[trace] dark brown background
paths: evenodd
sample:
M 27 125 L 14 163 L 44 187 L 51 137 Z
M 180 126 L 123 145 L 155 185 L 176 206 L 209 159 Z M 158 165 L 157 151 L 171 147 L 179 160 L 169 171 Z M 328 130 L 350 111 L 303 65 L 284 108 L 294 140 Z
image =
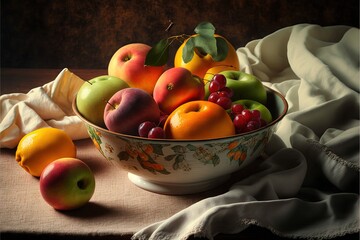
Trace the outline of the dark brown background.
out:
M 306 0 L 302 1 L 286 0 L 205 0 L 201 1 L 195 0 L 187 1 L 173 0 L 144 0 L 140 1 L 90 0 L 1 0 L 1 67 L 32 68 L 96 68 L 105 69 L 113 53 L 122 45 L 133 42 L 142 42 L 151 45 L 164 37 L 183 33 L 192 34 L 195 27 L 200 21 L 208 21 L 213 23 L 217 29 L 217 33 L 224 35 L 236 47 L 241 47 L 251 40 L 261 38 L 283 27 L 301 23 L 314 23 L 324 26 L 342 24 L 359 27 L 359 0 Z M 169 34 L 165 32 L 169 19 L 175 23 Z

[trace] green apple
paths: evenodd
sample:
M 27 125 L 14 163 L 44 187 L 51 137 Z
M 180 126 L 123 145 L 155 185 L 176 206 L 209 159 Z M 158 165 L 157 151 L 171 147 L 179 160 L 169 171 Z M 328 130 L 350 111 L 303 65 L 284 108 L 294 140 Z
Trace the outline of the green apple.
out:
M 91 122 L 98 126 L 103 127 L 105 126 L 103 117 L 104 111 L 106 105 L 108 100 L 118 91 L 125 88 L 128 88 L 129 86 L 126 82 L 119 78 L 114 76 L 102 75 L 104 76 L 99 76 L 92 79 L 83 83 L 78 92 L 76 98 L 76 104 L 77 108 L 81 115 Z
M 241 99 L 247 99 L 254 100 L 263 104 L 266 104 L 267 99 L 267 95 L 266 90 L 262 83 L 258 78 L 253 75 L 240 71 L 231 70 L 227 70 L 219 73 L 225 76 L 227 81 L 226 82 L 226 87 L 232 89 L 233 93 L 231 100 L 234 101 Z M 205 86 L 205 92 L 206 90 L 205 99 L 207 99 L 209 95 L 209 87 L 210 81 Z
M 272 121 L 272 117 L 271 113 L 267 107 L 259 102 L 253 100 L 247 99 L 241 99 L 243 100 L 238 100 L 233 102 L 233 104 L 238 104 L 242 105 L 245 109 L 253 110 L 257 110 L 260 111 L 261 117 L 267 124 L 271 122 Z

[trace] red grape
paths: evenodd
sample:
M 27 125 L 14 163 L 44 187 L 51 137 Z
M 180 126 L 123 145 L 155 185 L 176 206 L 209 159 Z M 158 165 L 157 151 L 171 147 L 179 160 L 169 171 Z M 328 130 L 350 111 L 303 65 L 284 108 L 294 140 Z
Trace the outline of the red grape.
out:
M 245 118 L 240 114 L 238 114 L 234 117 L 233 122 L 233 123 L 235 127 L 237 133 L 241 133 L 246 127 L 247 122 Z
M 246 109 L 244 109 L 241 113 L 247 122 L 249 122 L 252 118 L 252 114 L 250 110 Z
M 260 126 L 260 122 L 252 120 L 248 122 L 246 126 L 247 131 L 252 131 L 258 129 Z
M 152 138 L 163 139 L 165 138 L 165 133 L 163 129 L 164 128 L 159 127 L 155 127 L 151 129 L 148 134 L 148 138 Z
M 264 126 L 268 125 L 267 124 L 262 118 L 261 120 L 261 112 L 258 110 L 251 110 L 247 109 L 243 106 L 240 104 L 233 104 L 231 108 L 231 113 L 235 116 L 233 120 L 233 123 L 235 127 L 236 131 L 236 133 L 242 133 L 252 131 Z
M 232 102 L 230 98 L 226 97 L 219 97 L 217 101 L 215 102 L 219 105 L 224 109 L 226 110 L 231 108 Z
M 210 94 L 208 98 L 208 101 L 216 103 L 216 102 L 219 98 L 219 96 L 218 92 L 214 92 Z
M 229 97 L 229 98 L 233 97 L 233 90 L 232 89 L 228 87 L 225 87 L 220 90 L 226 92 L 227 92 L 227 93 Z
M 219 91 L 221 88 L 220 84 L 217 82 L 212 80 L 209 85 L 209 92 L 212 93 Z
M 156 127 L 156 124 L 152 122 L 148 121 L 141 123 L 138 128 L 138 133 L 140 137 L 147 137 L 149 132 L 152 128 Z
M 251 111 L 252 115 L 252 119 L 255 120 L 260 120 L 261 118 L 261 112 L 258 110 L 253 110 Z
M 221 90 L 219 91 L 218 92 L 219 97 L 225 97 L 230 98 L 230 96 L 228 92 L 226 91 Z
M 220 88 L 219 90 L 226 87 L 226 84 L 227 80 L 225 76 L 221 74 L 215 74 L 212 79 L 213 82 L 217 82 Z
M 241 114 L 241 113 L 244 109 L 243 105 L 239 104 L 233 104 L 231 108 L 231 110 L 234 115 Z

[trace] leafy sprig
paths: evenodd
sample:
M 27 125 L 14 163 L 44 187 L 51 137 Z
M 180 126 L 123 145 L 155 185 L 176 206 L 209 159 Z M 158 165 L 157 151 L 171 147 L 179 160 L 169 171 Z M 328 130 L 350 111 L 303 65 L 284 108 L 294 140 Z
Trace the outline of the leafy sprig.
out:
M 194 30 L 196 34 L 192 36 L 189 36 L 185 34 L 178 35 L 169 37 L 165 39 L 162 39 L 153 46 L 147 55 L 145 62 L 145 65 L 154 66 L 161 66 L 167 63 L 169 55 L 169 47 L 175 40 L 184 41 L 188 39 L 183 49 L 182 56 L 184 63 L 190 62 L 193 57 L 196 50 L 200 54 L 205 55 L 209 54 L 215 61 L 221 61 L 225 59 L 228 53 L 228 46 L 226 42 L 223 38 L 214 36 L 215 32 L 215 28 L 212 23 L 206 22 L 202 22 L 198 24 Z

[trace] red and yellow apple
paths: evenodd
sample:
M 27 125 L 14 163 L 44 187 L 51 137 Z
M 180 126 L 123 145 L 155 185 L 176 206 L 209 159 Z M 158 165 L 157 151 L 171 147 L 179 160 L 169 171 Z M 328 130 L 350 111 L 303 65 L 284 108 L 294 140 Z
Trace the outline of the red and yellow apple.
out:
M 195 101 L 191 101 L 183 104 L 173 111 L 166 120 L 164 127 L 165 134 L 167 138 L 175 139 L 192 140 L 205 139 L 218 138 L 230 136 L 235 134 L 235 128 L 231 118 L 227 112 L 222 107 L 215 103 L 203 100 L 199 100 Z
M 122 89 L 130 87 L 127 83 L 121 79 L 113 76 L 104 75 L 96 77 L 83 83 L 78 92 L 76 98 L 76 104 L 77 108 L 81 115 L 91 122 L 98 126 L 103 127 L 105 126 L 103 118 L 103 114 L 105 107 L 106 103 L 112 96 L 116 92 Z
M 141 123 L 148 121 L 158 123 L 160 119 L 160 111 L 158 106 L 150 94 L 143 90 L 138 88 L 125 88 L 115 93 L 110 99 L 105 107 L 104 114 L 104 121 L 107 128 L 111 131 L 124 134 L 134 135 L 138 135 L 138 128 Z
M 169 114 L 175 109 L 182 104 L 189 101 L 198 100 L 203 99 L 205 94 L 204 85 L 203 81 L 199 77 L 192 74 L 188 69 L 180 67 L 175 68 L 171 68 L 165 71 L 159 78 L 154 88 L 153 97 L 162 112 L 166 114 Z
M 150 94 L 152 94 L 155 84 L 160 75 L 164 72 L 166 66 L 146 66 L 145 61 L 147 54 L 151 48 L 150 46 L 142 43 L 132 43 L 123 46 L 116 51 L 110 60 L 108 67 L 108 74 L 111 76 L 115 76 L 122 79 L 128 83 L 130 87 L 143 89 L 145 91 Z
M 40 191 L 43 198 L 49 205 L 58 210 L 69 210 L 78 208 L 86 204 L 91 198 L 95 190 L 95 179 L 92 171 L 84 161 L 75 158 L 60 158 L 50 163 L 43 171 L 40 177 Z
M 200 50 L 195 48 L 193 57 L 189 62 L 185 63 L 183 59 L 183 50 L 188 39 L 184 41 L 182 45 L 180 46 L 176 52 L 174 62 L 174 67 L 182 67 L 186 68 L 191 71 L 193 75 L 196 75 L 203 79 L 208 70 L 216 66 L 229 67 L 233 70 L 239 70 L 240 66 L 239 60 L 235 49 L 230 42 L 229 42 L 223 37 L 214 33 L 214 37 L 218 37 L 222 38 L 226 41 L 228 48 L 228 53 L 225 59 L 221 61 L 216 61 L 210 56 L 212 55 L 202 53 Z M 192 36 L 190 37 L 196 36 L 196 34 Z

